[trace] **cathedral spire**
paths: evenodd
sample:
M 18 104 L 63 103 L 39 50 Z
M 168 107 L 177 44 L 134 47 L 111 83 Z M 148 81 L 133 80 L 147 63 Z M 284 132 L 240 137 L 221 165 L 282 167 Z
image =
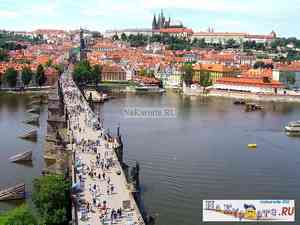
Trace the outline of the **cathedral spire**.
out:
M 152 22 L 152 27 L 153 31 L 155 29 L 157 29 L 157 23 L 156 16 L 154 13 L 153 24 Z

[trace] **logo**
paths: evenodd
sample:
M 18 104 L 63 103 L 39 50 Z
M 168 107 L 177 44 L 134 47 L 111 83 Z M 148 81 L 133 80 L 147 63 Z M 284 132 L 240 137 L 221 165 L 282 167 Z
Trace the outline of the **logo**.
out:
M 226 221 L 249 222 L 255 222 L 259 221 L 266 222 L 295 222 L 295 200 L 203 200 L 203 222 L 222 222 Z

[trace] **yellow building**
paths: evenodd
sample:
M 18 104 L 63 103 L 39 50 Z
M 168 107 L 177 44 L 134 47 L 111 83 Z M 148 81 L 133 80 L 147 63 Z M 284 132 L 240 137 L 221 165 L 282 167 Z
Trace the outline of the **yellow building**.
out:
M 196 82 L 201 83 L 201 79 L 206 79 L 213 84 L 217 81 L 216 80 L 222 77 L 231 77 L 236 75 L 240 72 L 238 68 L 223 65 L 221 64 L 197 64 L 193 66 L 194 73 L 193 74 L 193 82 Z

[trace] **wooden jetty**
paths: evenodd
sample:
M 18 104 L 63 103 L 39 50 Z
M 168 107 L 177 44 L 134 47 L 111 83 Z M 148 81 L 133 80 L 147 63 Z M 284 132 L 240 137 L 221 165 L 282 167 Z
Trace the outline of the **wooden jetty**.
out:
M 23 162 L 33 161 L 32 160 L 32 151 L 27 151 L 16 155 L 9 158 L 10 161 L 14 163 Z
M 25 197 L 25 184 L 23 183 L 21 184 L 19 184 L 12 187 L 6 188 L 8 189 L 0 190 L 0 201 L 16 200 L 20 199 L 24 199 Z
M 36 142 L 37 140 L 37 130 L 33 130 L 29 132 L 24 135 L 21 135 L 19 138 L 27 140 L 34 141 Z

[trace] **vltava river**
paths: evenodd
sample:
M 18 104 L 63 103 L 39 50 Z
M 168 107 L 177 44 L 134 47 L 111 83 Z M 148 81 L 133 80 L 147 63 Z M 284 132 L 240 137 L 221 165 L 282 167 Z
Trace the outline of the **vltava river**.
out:
M 125 161 L 132 165 L 139 160 L 141 167 L 141 180 L 143 200 L 147 211 L 157 216 L 157 225 L 195 225 L 202 224 L 202 199 L 295 199 L 297 204 L 300 199 L 300 139 L 287 137 L 283 131 L 283 127 L 287 122 L 300 119 L 300 104 L 264 104 L 266 110 L 262 112 L 245 113 L 243 107 L 233 105 L 232 100 L 220 99 L 187 98 L 175 93 L 169 92 L 163 95 L 129 95 L 106 102 L 100 109 L 106 127 L 115 132 L 119 122 L 123 136 Z M 43 164 L 42 160 L 43 144 L 47 117 L 46 106 L 43 106 L 40 120 L 42 126 L 38 130 L 39 140 L 36 144 L 16 138 L 28 128 L 34 128 L 21 122 L 28 117 L 26 104 L 31 100 L 27 97 L 0 95 L 0 188 L 25 181 L 30 190 L 30 183 L 34 177 L 40 175 Z M 176 118 L 148 119 L 126 118 L 123 112 L 125 107 L 144 107 L 149 108 L 168 107 L 175 108 L 177 113 Z M 33 167 L 29 167 L 11 163 L 7 160 L 11 155 L 33 149 L 34 156 Z M 16 203 L 0 203 L 1 210 L 13 207 Z M 249 150 L 246 145 L 250 143 L 256 143 L 259 147 L 255 150 Z M 300 215 L 298 206 L 295 214 Z
M 145 206 L 148 211 L 158 216 L 157 225 L 195 225 L 202 224 L 202 199 L 295 199 L 297 204 L 300 199 L 300 139 L 287 137 L 283 131 L 284 125 L 290 121 L 300 120 L 300 104 L 263 104 L 266 108 L 264 112 L 258 112 L 246 113 L 243 106 L 236 106 L 232 104 L 232 100 L 220 99 L 186 98 L 171 92 L 161 96 L 157 95 L 148 96 L 142 95 L 131 95 L 105 103 L 101 110 L 104 117 L 104 124 L 108 127 L 117 127 L 120 122 L 125 144 L 124 152 L 125 158 L 132 165 L 137 159 L 141 166 L 141 181 Z M 177 117 L 168 119 L 131 119 L 124 117 L 123 109 L 127 107 L 175 107 L 177 112 Z M 256 143 L 258 147 L 256 150 L 249 150 L 246 145 L 250 143 Z M 296 209 L 296 215 L 300 214 Z

